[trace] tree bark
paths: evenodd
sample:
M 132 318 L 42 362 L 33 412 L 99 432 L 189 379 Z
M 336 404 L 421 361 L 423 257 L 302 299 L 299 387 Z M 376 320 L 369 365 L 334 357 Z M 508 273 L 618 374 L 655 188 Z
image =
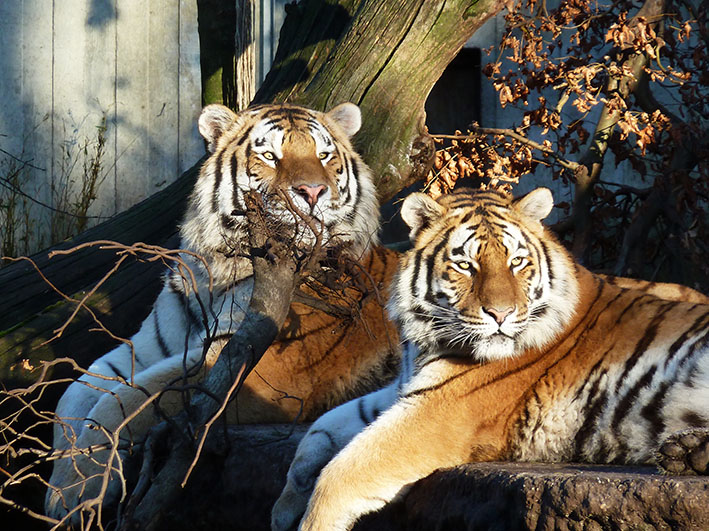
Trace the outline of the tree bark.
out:
M 334 5 L 320 0 L 310 0 L 290 7 L 282 32 L 273 67 L 255 98 L 255 102 L 288 101 L 325 110 L 345 101 L 357 102 L 363 114 L 363 128 L 356 138 L 356 145 L 373 171 L 380 197 L 385 202 L 404 187 L 423 177 L 428 170 L 433 148 L 426 131 L 424 105 L 430 91 L 445 69 L 476 29 L 502 9 L 504 2 L 497 0 L 459 0 L 451 2 L 423 0 L 401 0 L 390 2 L 371 0 L 347 0 Z
M 236 104 L 235 97 L 236 90 L 235 67 L 235 39 L 237 31 L 237 13 L 235 1 L 212 0 L 197 0 L 201 74 L 202 88 L 202 105 L 213 103 L 220 103 L 235 109 Z
M 251 102 L 255 94 L 256 86 L 256 58 L 255 47 L 253 43 L 255 31 L 255 9 L 254 0 L 242 0 L 236 3 L 235 44 L 235 85 L 234 110 L 244 110 Z

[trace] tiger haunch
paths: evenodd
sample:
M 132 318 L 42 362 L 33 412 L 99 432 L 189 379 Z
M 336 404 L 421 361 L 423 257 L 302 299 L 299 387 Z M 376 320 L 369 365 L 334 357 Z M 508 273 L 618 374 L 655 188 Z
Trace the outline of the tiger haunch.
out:
M 582 268 L 540 223 L 552 207 L 551 192 L 541 188 L 518 200 L 493 192 L 459 192 L 435 201 L 421 194 L 408 197 L 402 207 L 402 215 L 412 229 L 414 247 L 403 260 L 392 291 L 390 309 L 407 341 L 405 368 L 391 393 L 379 392 L 344 405 L 321 417 L 300 444 L 284 491 L 273 510 L 272 528 L 281 531 L 297 521 L 312 478 L 317 477 L 300 530 L 348 530 L 361 514 L 374 511 L 406 491 L 406 486 L 442 467 L 477 461 L 502 460 L 608 463 L 655 463 L 659 442 L 671 437 L 665 453 L 677 453 L 681 438 L 672 434 L 690 429 L 697 443 L 688 462 L 695 471 L 706 470 L 709 447 L 709 305 L 661 299 L 645 292 L 622 288 Z M 326 442 L 333 426 L 346 435 L 332 440 L 346 445 L 340 449 Z M 682 292 L 659 287 L 658 293 Z M 678 470 L 687 465 L 667 462 Z
M 148 394 L 159 393 L 167 384 L 180 380 L 186 369 L 203 367 L 205 340 L 210 340 L 207 366 L 238 327 L 253 291 L 243 192 L 254 190 L 260 193 L 268 218 L 292 238 L 295 244 L 307 250 L 317 239 L 312 230 L 284 204 L 278 193 L 286 193 L 294 207 L 310 217 L 326 248 L 335 247 L 350 258 L 361 262 L 368 275 L 369 290 L 380 289 L 391 276 L 397 259 L 391 253 L 376 247 L 379 213 L 370 171 L 352 147 L 349 138 L 360 128 L 361 116 L 358 106 L 346 102 L 324 113 L 292 105 L 266 105 L 235 113 L 219 104 L 205 107 L 198 122 L 210 154 L 201 169 L 180 228 L 182 258 L 194 276 L 194 282 L 184 267 L 176 267 L 164 276 L 164 287 L 148 317 L 131 340 L 135 358 L 129 345 L 122 345 L 93 362 L 86 374 L 68 388 L 57 406 L 53 445 L 60 450 L 83 449 L 105 444 L 124 419 L 143 405 Z M 284 332 L 299 339 L 280 338 L 259 363 L 258 375 L 248 378 L 234 406 L 234 416 L 241 422 L 281 422 L 293 420 L 300 413 L 305 420 L 359 391 L 373 389 L 391 376 L 393 361 L 399 356 L 389 337 L 395 334 L 390 324 L 382 319 L 382 309 L 372 298 L 348 288 L 337 296 L 363 302 L 359 320 L 332 316 L 301 304 L 293 304 Z M 96 451 L 89 457 L 79 455 L 56 460 L 45 502 L 47 514 L 59 518 L 99 493 L 109 451 Z M 138 441 L 158 418 L 150 406 L 120 431 L 120 440 L 126 444 Z M 160 400 L 161 411 L 171 415 L 182 407 L 183 399 L 179 392 L 167 392 Z M 119 497 L 120 482 L 111 480 L 106 498 L 110 502 Z M 353 344 L 364 345 L 365 354 L 352 357 Z M 120 457 L 113 457 L 112 467 L 118 467 Z M 135 385 L 117 383 L 121 378 Z

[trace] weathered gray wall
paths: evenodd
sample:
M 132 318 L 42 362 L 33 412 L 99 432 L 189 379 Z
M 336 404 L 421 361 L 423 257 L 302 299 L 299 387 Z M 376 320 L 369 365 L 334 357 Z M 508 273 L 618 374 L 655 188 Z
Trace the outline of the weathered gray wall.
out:
M 0 5 L 0 170 L 0 180 L 21 167 L 20 183 L 23 191 L 34 199 L 55 208 L 70 209 L 71 205 L 58 205 L 56 194 L 68 180 L 77 194 L 80 187 L 84 158 L 81 148 L 88 143 L 89 155 L 97 138 L 97 128 L 105 117 L 105 153 L 102 158 L 100 175 L 104 179 L 89 214 L 95 216 L 110 216 L 132 205 L 169 184 L 200 157 L 204 149 L 196 128 L 196 120 L 200 110 L 200 81 L 196 2 L 167 0 L 1 0 Z M 24 197 L 15 200 L 30 205 L 29 216 L 33 241 L 46 245 L 47 232 L 57 213 Z

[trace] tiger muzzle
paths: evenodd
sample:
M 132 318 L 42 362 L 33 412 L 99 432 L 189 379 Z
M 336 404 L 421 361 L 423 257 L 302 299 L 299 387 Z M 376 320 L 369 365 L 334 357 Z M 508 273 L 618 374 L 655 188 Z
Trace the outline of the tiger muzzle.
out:
M 483 306 L 482 309 L 483 311 L 494 318 L 498 325 L 502 325 L 505 320 L 508 316 L 514 312 L 516 306 L 510 306 L 500 309 L 501 308 Z

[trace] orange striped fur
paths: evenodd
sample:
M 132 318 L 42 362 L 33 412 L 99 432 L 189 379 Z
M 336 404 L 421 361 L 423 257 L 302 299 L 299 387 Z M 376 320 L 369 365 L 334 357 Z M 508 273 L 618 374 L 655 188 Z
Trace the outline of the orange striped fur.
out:
M 492 192 L 459 192 L 435 201 L 419 193 L 408 197 L 401 214 L 412 229 L 414 248 L 403 257 L 388 306 L 407 344 L 401 374 L 391 387 L 337 408 L 319 419 L 301 442 L 289 473 L 287 486 L 273 510 L 273 530 L 288 529 L 307 507 L 300 530 L 348 530 L 360 515 L 377 509 L 406 490 L 406 486 L 440 468 L 476 461 L 509 460 L 609 463 L 655 463 L 658 442 L 682 430 L 695 429 L 706 450 L 709 444 L 709 307 L 701 294 L 639 282 L 602 278 L 579 266 L 540 222 L 554 206 L 549 190 L 539 189 L 518 200 Z M 653 290 L 668 296 L 678 295 L 698 299 L 702 303 L 666 300 L 650 294 Z M 625 288 L 629 285 L 645 288 L 645 292 Z M 706 470 L 706 460 L 695 469 Z

